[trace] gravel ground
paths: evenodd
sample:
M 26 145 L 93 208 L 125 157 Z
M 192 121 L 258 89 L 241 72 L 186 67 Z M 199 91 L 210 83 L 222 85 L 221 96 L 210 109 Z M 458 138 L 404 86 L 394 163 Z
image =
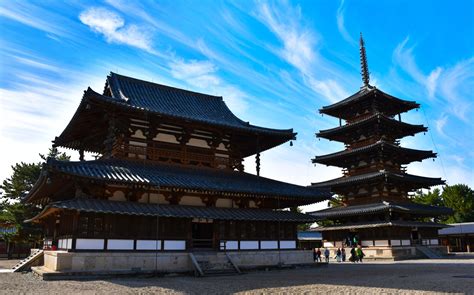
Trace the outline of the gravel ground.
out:
M 153 293 L 168 294 L 261 294 L 265 293 L 282 294 L 416 294 L 451 293 L 474 294 L 474 259 L 444 259 L 442 260 L 415 260 L 399 262 L 377 262 L 360 264 L 342 263 L 333 263 L 326 267 L 250 272 L 244 275 L 197 278 L 188 276 L 166 277 L 154 277 L 150 278 L 136 277 L 94 280 L 62 281 L 44 281 L 30 273 L 0 273 L 0 294 L 103 294 L 149 294 Z

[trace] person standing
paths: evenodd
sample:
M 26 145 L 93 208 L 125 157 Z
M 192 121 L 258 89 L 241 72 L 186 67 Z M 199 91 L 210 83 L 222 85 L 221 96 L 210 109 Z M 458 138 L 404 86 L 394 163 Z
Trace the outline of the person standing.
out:
M 318 248 L 317 251 L 317 260 L 318 262 L 322 262 L 321 254 L 322 255 L 320 248 Z
M 313 262 L 317 262 L 317 249 L 315 248 L 313 248 Z
M 362 263 L 363 262 L 363 258 L 365 255 L 362 250 L 360 246 L 357 249 L 357 256 L 358 260 Z
M 357 262 L 357 254 L 354 246 L 353 245 L 350 252 L 351 254 L 350 261 L 354 263 Z
M 341 257 L 342 253 L 340 248 L 338 248 L 336 252 L 336 258 L 337 262 L 341 262 Z
M 342 262 L 345 262 L 346 260 L 346 253 L 344 248 L 341 249 L 341 254 Z
M 329 263 L 330 251 L 329 252 L 328 248 L 325 248 L 324 254 L 326 263 Z

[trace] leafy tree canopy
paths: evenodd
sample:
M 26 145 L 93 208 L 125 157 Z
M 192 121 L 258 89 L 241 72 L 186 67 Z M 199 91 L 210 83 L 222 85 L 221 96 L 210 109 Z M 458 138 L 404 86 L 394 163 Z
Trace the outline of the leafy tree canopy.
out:
M 39 155 L 43 162 L 33 163 L 18 163 L 12 166 L 13 171 L 12 176 L 4 180 L 0 186 L 1 193 L 0 204 L 0 224 L 12 226 L 16 228 L 15 233 L 6 233 L 1 236 L 5 241 L 16 243 L 23 243 L 36 241 L 41 238 L 41 232 L 38 227 L 32 224 L 24 223 L 24 220 L 28 219 L 36 215 L 40 211 L 38 207 L 20 202 L 23 197 L 31 190 L 40 175 L 42 164 L 46 161 L 48 157 L 54 158 L 60 160 L 68 160 L 71 158 L 64 153 L 59 152 L 56 148 L 51 148 L 46 156 L 42 154 Z

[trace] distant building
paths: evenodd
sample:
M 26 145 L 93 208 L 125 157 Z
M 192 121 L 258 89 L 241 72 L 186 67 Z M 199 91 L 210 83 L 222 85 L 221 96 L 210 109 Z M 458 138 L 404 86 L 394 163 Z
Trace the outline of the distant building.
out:
M 297 237 L 298 239 L 298 248 L 307 250 L 322 247 L 322 235 L 320 232 L 312 231 L 298 231 Z
M 474 252 L 474 222 L 470 222 L 468 223 L 459 223 L 449 224 L 451 227 L 440 229 L 438 233 L 442 244 L 448 247 L 448 252 Z
M 400 139 L 427 131 L 426 126 L 410 124 L 402 121 L 400 114 L 420 107 L 415 101 L 403 100 L 390 95 L 369 84 L 369 73 L 363 39 L 360 37 L 361 70 L 363 85 L 358 92 L 343 100 L 320 109 L 319 113 L 339 118 L 339 127 L 318 131 L 318 137 L 343 143 L 346 150 L 314 157 L 313 162 L 343 168 L 343 177 L 312 184 L 316 188 L 330 188 L 332 192 L 342 197 L 341 206 L 315 212 L 311 214 L 321 220 L 330 220 L 333 224 L 316 228 L 322 232 L 325 246 L 338 248 L 344 245 L 360 245 L 365 248 L 366 257 L 394 259 L 406 258 L 417 255 L 416 245 L 424 245 L 441 250 L 438 239 L 438 229 L 446 226 L 440 223 L 426 221 L 427 218 L 451 214 L 451 209 L 412 203 L 407 194 L 421 188 L 428 188 L 446 183 L 441 179 L 414 175 L 406 173 L 406 166 L 412 162 L 437 157 L 433 151 L 405 148 L 400 145 Z

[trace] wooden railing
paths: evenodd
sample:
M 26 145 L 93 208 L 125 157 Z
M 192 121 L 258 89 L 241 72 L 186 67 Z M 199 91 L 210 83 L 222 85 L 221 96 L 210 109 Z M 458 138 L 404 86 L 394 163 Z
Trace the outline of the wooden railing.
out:
M 145 159 L 155 161 L 162 161 L 175 163 L 199 165 L 203 166 L 216 167 L 223 166 L 227 168 L 230 168 L 232 164 L 230 157 L 223 157 L 211 154 L 200 153 L 189 151 L 185 148 L 184 150 L 179 150 L 170 146 L 162 146 L 158 147 L 150 146 L 139 146 L 126 143 L 117 143 L 113 148 L 113 154 L 120 157 L 125 157 L 139 159 Z

